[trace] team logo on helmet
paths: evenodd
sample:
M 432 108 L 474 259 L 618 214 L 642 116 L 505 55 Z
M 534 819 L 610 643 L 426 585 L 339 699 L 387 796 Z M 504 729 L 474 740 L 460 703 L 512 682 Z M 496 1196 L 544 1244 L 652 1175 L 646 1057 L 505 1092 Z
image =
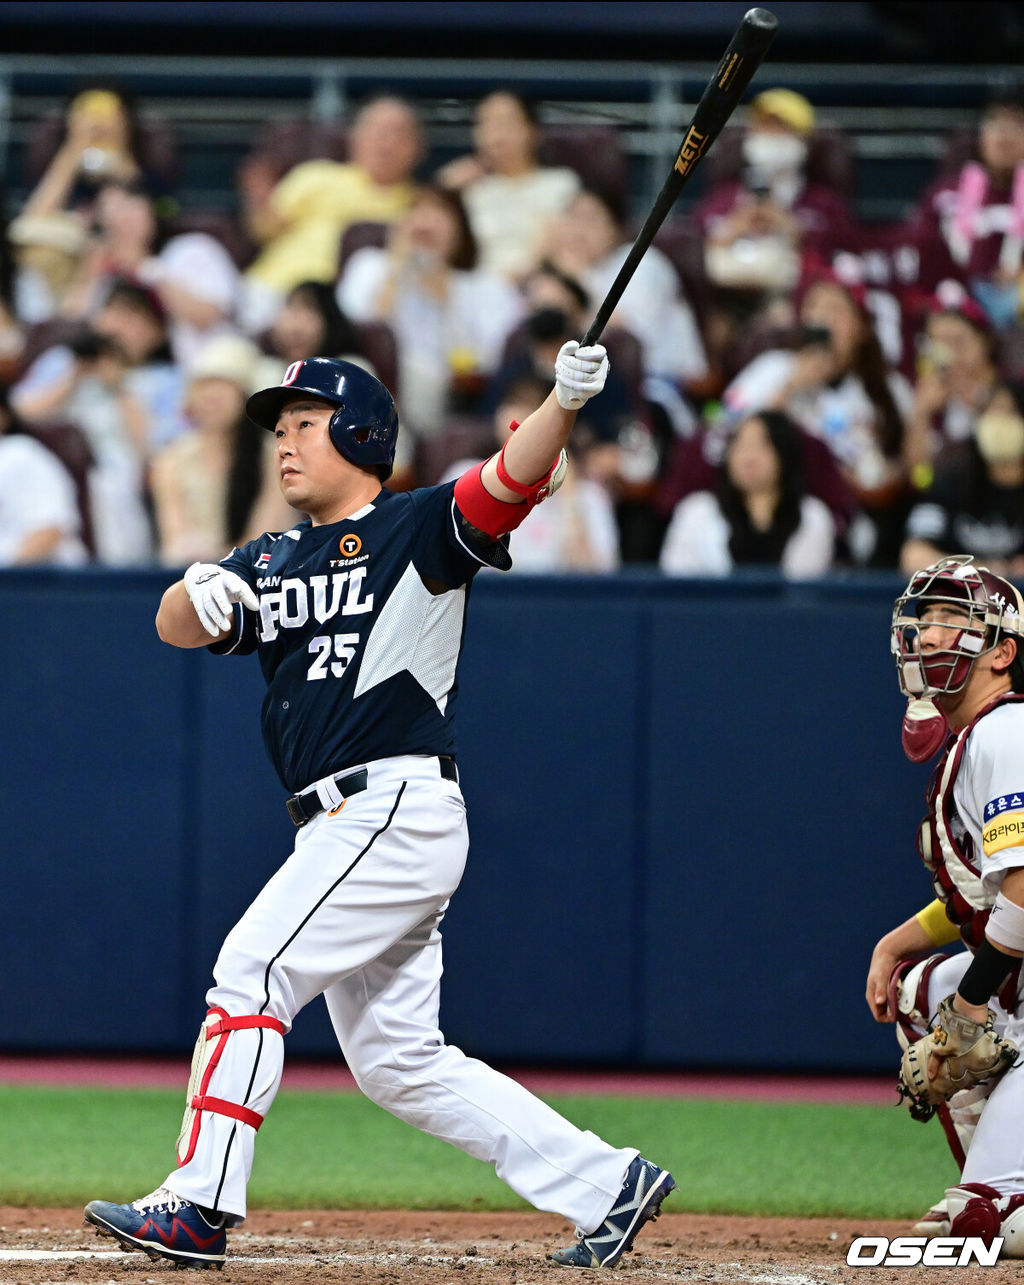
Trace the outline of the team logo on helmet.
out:
M 347 533 L 340 538 L 339 545 L 339 549 L 343 556 L 347 558 L 351 558 L 357 556 L 360 552 L 362 548 L 362 543 L 360 537 L 353 533 Z
M 914 574 L 903 594 L 895 602 L 891 627 L 891 650 L 896 659 L 901 689 L 906 696 L 929 696 L 958 693 L 966 685 L 975 661 L 993 649 L 1007 633 L 1019 638 L 1024 634 L 1024 600 L 1014 585 L 983 567 L 974 565 L 972 556 L 956 556 L 942 560 Z M 926 631 L 933 636 L 926 647 L 921 640 Z

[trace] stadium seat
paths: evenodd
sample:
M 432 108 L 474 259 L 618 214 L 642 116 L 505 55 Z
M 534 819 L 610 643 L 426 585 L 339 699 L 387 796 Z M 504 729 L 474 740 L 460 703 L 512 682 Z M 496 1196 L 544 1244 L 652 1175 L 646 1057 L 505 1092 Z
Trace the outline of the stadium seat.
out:
M 544 126 L 539 158 L 544 165 L 566 166 L 576 171 L 585 185 L 607 194 L 624 204 L 628 196 L 628 162 L 617 130 L 613 127 L 593 124 L 566 125 L 553 124 Z
M 356 250 L 366 247 L 382 248 L 386 245 L 389 228 L 388 224 L 371 221 L 360 221 L 351 224 L 342 232 L 339 245 L 338 275 L 340 276 L 348 260 Z
M 177 213 L 171 222 L 170 230 L 173 235 L 198 232 L 208 234 L 222 244 L 238 267 L 243 270 L 254 258 L 257 249 L 236 220 L 229 212 L 220 210 L 184 209 Z
M 24 426 L 26 433 L 48 448 L 68 470 L 74 482 L 81 523 L 81 538 L 90 556 L 95 558 L 96 549 L 92 522 L 88 480 L 88 474 L 94 463 L 94 456 L 85 436 L 79 427 L 72 423 L 55 422 L 47 424 L 40 423 Z
M 494 426 L 487 416 L 449 416 L 443 430 L 435 436 L 418 441 L 416 447 L 416 474 L 420 485 L 430 486 L 436 484 L 453 464 L 464 459 L 483 459 L 493 454 L 497 447 Z
M 22 371 L 26 370 L 43 352 L 52 347 L 66 343 L 83 332 L 85 325 L 82 321 L 57 316 L 45 321 L 26 326 L 25 341 L 20 357 Z
M 738 338 L 723 356 L 723 378 L 729 382 L 759 356 L 765 352 L 777 349 L 794 349 L 797 341 L 797 330 L 795 326 L 782 326 L 770 317 L 754 316 L 740 328 Z
M 347 160 L 347 129 L 342 121 L 324 121 L 307 118 L 291 118 L 268 121 L 257 131 L 252 148 L 244 160 L 249 160 L 256 156 L 269 161 L 279 178 L 295 165 L 307 160 L 319 158 L 341 161 Z
M 360 353 L 372 366 L 378 377 L 393 394 L 397 391 L 398 373 L 397 343 L 393 330 L 387 322 L 378 320 L 351 323 L 356 334 Z M 271 330 L 263 331 L 256 339 L 257 346 L 267 355 L 276 355 L 271 338 Z
M 175 127 L 169 120 L 146 116 L 138 121 L 138 159 L 144 171 L 155 179 L 168 191 L 175 189 L 180 173 L 180 152 Z M 33 123 L 28 129 L 23 164 L 24 180 L 27 188 L 34 188 L 59 148 L 64 132 L 64 117 L 62 112 L 51 112 Z
M 607 350 L 609 361 L 625 384 L 632 404 L 640 411 L 643 404 L 643 387 L 644 373 L 642 349 L 639 340 L 630 330 L 618 325 L 609 325 L 602 335 L 600 341 Z
M 979 159 L 978 148 L 978 128 L 974 126 L 961 128 L 952 132 L 946 140 L 944 149 L 937 166 L 936 177 L 945 176 L 959 171 L 967 162 Z
M 655 235 L 653 243 L 671 262 L 679 275 L 682 293 L 694 311 L 699 325 L 704 328 L 713 305 L 714 291 L 705 269 L 704 244 L 697 228 L 689 218 L 668 218 Z
M 359 339 L 363 355 L 373 366 L 379 379 L 393 394 L 397 392 L 398 384 L 398 365 L 397 344 L 393 329 L 384 320 L 353 323 Z

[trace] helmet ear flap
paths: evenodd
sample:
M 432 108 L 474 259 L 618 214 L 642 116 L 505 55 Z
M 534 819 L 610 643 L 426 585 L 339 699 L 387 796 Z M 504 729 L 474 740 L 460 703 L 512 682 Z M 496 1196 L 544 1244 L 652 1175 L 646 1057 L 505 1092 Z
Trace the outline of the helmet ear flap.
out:
M 328 433 L 333 445 L 340 455 L 348 461 L 375 472 L 383 483 L 392 473 L 391 465 L 379 460 L 364 464 L 360 457 L 363 446 L 373 438 L 372 428 L 352 428 L 352 410 L 344 405 L 340 405 L 332 414 L 328 424 Z
M 328 433 L 335 448 L 345 459 L 351 459 L 351 450 L 346 450 L 344 444 L 349 441 L 361 445 L 367 441 L 370 435 L 369 430 L 365 429 L 351 429 L 351 410 L 344 405 L 340 405 L 332 414 L 328 424 Z
M 343 433 L 346 426 L 349 412 L 343 406 L 339 406 L 332 414 L 328 424 L 328 433 L 335 448 L 343 457 L 348 458 L 342 446 Z

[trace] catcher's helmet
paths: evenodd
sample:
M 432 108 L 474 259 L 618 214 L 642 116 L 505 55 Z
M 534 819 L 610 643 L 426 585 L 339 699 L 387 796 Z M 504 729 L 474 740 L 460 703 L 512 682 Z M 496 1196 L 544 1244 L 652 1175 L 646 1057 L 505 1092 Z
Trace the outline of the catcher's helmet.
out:
M 391 394 L 377 378 L 356 364 L 338 359 L 315 357 L 289 365 L 280 385 L 256 392 L 246 402 L 246 413 L 258 426 L 274 431 L 282 406 L 302 391 L 337 405 L 329 423 L 329 434 L 334 445 L 345 458 L 359 467 L 377 472 L 382 482 L 389 477 L 393 468 L 399 423 L 397 410 Z
M 962 690 L 978 657 L 993 649 L 1006 634 L 1024 639 L 1024 599 L 1014 584 L 983 567 L 973 565 L 973 557 L 960 555 L 942 560 L 914 574 L 902 595 L 895 601 L 891 629 L 891 649 L 896 658 L 901 689 L 906 696 L 952 694 Z M 921 630 L 935 626 L 948 631 L 946 644 L 923 652 L 920 645 Z M 932 610 L 927 621 L 921 619 L 927 610 L 945 608 L 956 611 L 956 619 L 943 620 L 941 610 Z

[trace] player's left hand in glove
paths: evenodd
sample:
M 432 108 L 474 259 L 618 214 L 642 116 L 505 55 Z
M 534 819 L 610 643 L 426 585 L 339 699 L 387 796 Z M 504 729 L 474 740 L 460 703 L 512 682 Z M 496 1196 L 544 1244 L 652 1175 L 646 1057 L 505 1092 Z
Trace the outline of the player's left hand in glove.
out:
M 578 410 L 590 399 L 604 388 L 609 368 L 608 358 L 605 348 L 598 344 L 581 348 L 577 340 L 570 340 L 561 347 L 555 363 L 555 392 L 560 406 L 567 410 Z
M 989 1008 L 986 1022 L 982 1024 L 958 1012 L 953 1005 L 954 996 L 950 995 L 940 1002 L 935 1021 L 929 1033 L 909 1046 L 901 1059 L 898 1087 L 901 1098 L 906 1099 L 912 1118 L 919 1120 L 929 1120 L 936 1107 L 962 1089 L 971 1087 L 981 1081 L 999 1077 L 1017 1061 L 1019 1051 L 1016 1045 L 994 1031 L 994 1014 Z
M 198 618 L 205 631 L 216 638 L 231 627 L 233 618 L 232 605 L 239 601 L 253 610 L 258 610 L 259 603 L 256 593 L 239 575 L 217 564 L 196 562 L 186 570 L 183 580 L 186 591 Z

